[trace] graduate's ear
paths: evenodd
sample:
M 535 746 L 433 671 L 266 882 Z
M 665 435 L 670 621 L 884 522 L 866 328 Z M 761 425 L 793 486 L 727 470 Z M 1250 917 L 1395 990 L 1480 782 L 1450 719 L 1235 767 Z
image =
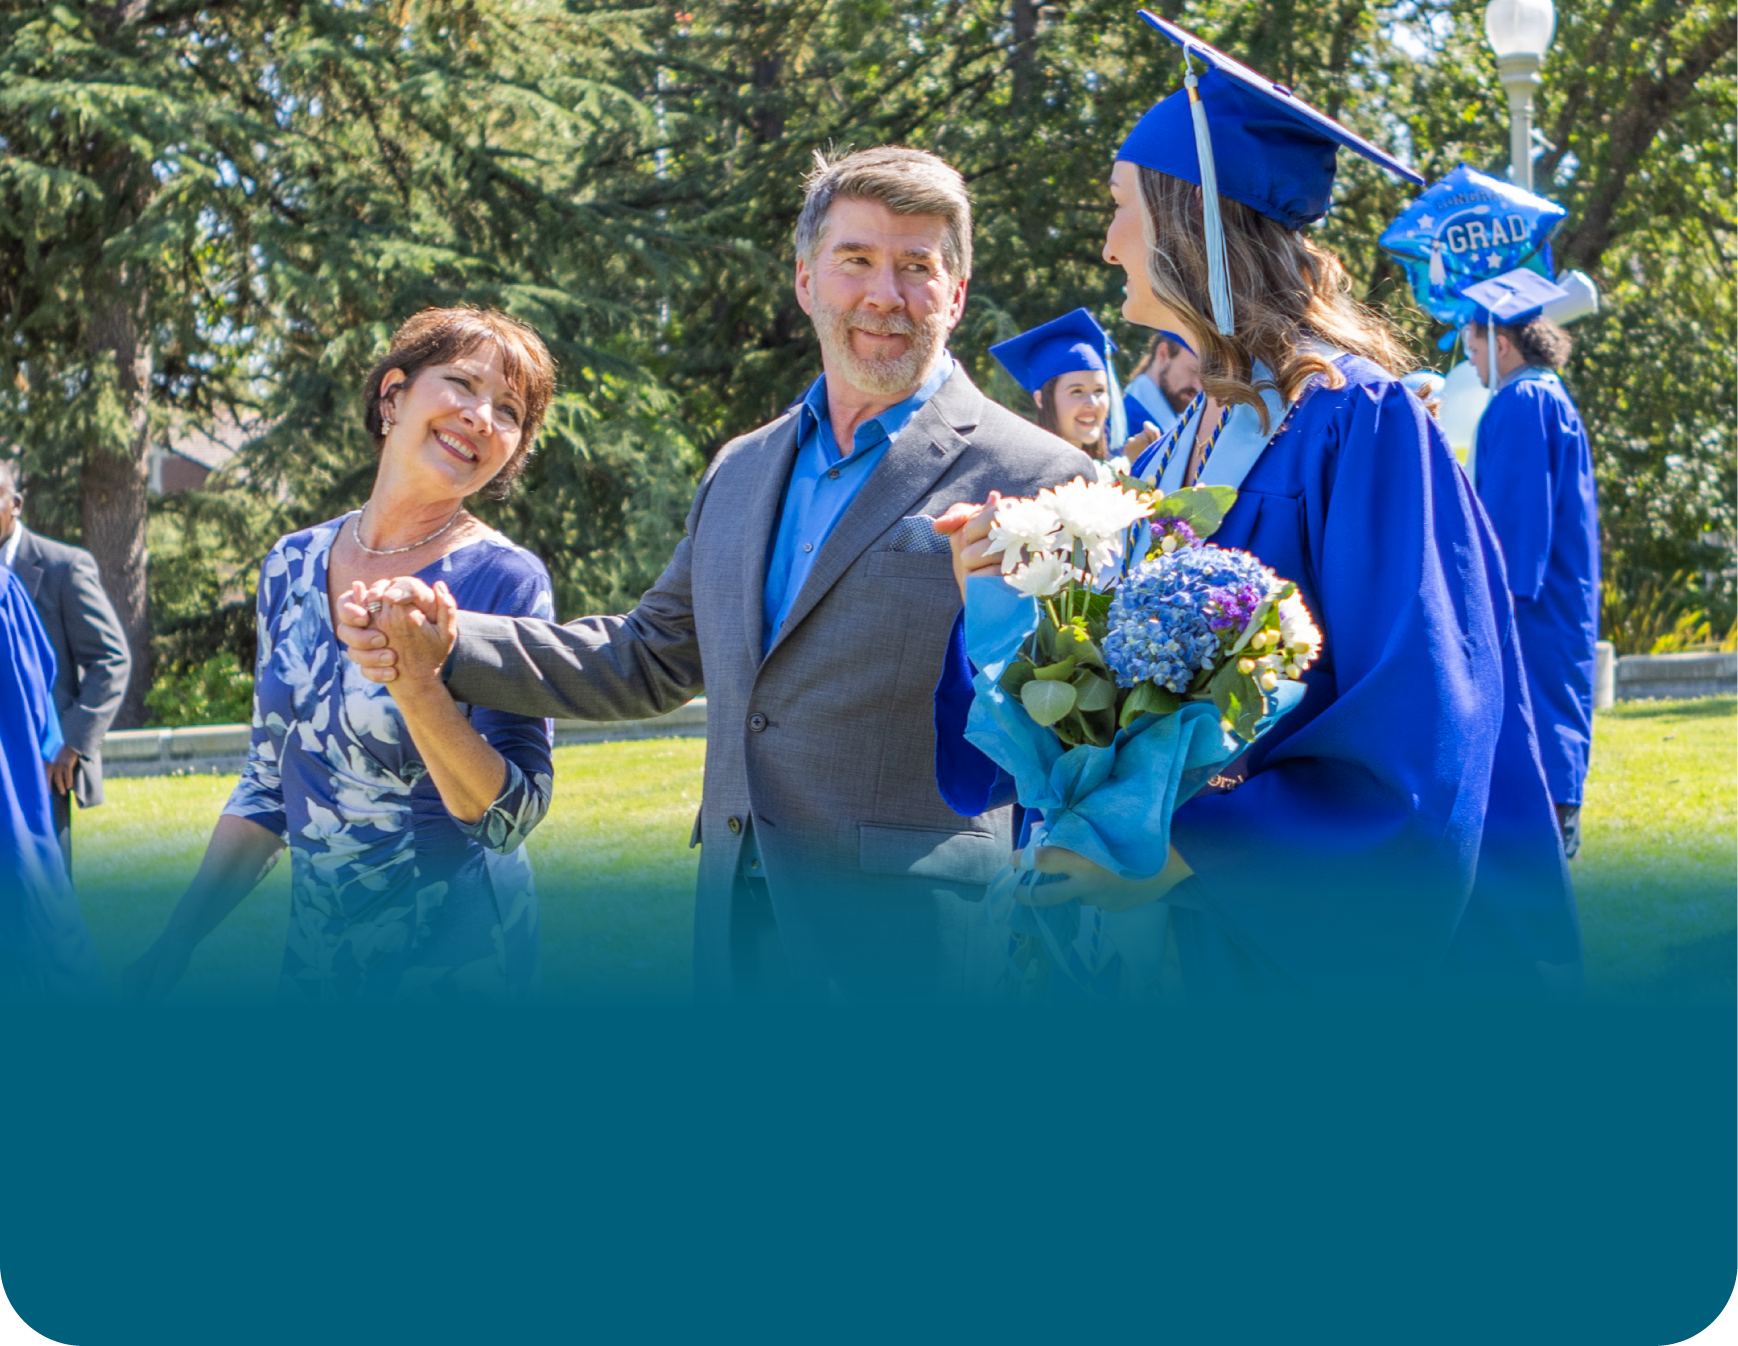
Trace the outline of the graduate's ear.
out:
M 1042 410 L 1044 404 L 1042 390 L 1036 390 L 1031 395 L 1035 405 Z

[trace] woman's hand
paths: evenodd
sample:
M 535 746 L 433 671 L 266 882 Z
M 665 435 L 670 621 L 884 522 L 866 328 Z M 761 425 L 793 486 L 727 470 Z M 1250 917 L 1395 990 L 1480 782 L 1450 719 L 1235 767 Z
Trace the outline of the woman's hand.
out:
M 123 996 L 129 999 L 151 1003 L 161 1001 L 180 980 L 188 968 L 194 945 L 178 932 L 167 929 L 140 957 L 121 972 L 120 983 Z
M 402 690 L 425 690 L 438 681 L 457 639 L 457 604 L 443 580 L 431 588 L 414 577 L 400 577 L 365 588 L 357 581 L 339 604 L 337 633 L 349 657 L 373 681 L 393 685 L 395 696 Z
M 1038 885 L 1021 885 L 1017 899 L 1028 906 L 1048 906 L 1074 900 L 1112 912 L 1125 911 L 1161 900 L 1172 900 L 1181 906 L 1193 906 L 1190 902 L 1171 897 L 1172 890 L 1193 872 L 1173 846 L 1166 867 L 1151 880 L 1126 880 L 1073 851 L 1057 847 L 1040 847 L 1032 867 L 1039 873 L 1066 876 L 1062 879 Z
M 1001 494 L 993 490 L 981 506 L 958 502 L 933 522 L 935 531 L 949 537 L 955 577 L 964 602 L 966 580 L 977 574 L 1001 573 L 1001 550 L 991 550 L 989 535 Z

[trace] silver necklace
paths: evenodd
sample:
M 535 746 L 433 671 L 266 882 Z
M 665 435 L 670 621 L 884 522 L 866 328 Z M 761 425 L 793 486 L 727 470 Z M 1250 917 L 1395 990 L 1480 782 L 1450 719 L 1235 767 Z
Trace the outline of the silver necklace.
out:
M 363 542 L 360 536 L 360 520 L 366 509 L 366 505 L 352 516 L 352 533 L 356 545 L 369 555 L 377 557 L 393 556 L 414 550 L 436 539 L 449 530 L 464 512 L 462 504 L 448 521 L 439 528 L 425 537 L 405 546 L 388 549 L 374 549 Z

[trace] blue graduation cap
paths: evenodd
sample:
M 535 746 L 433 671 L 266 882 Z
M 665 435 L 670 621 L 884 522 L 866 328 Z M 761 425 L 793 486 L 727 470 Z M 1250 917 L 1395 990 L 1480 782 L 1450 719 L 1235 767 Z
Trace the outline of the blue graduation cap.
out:
M 1121 391 L 1111 357 L 1119 346 L 1085 308 L 1079 308 L 990 347 L 990 351 L 1020 386 L 1030 393 L 1036 393 L 1053 378 L 1082 370 L 1105 373 L 1110 406 L 1106 426 L 1106 436 L 1112 452 L 1119 451 L 1128 434 L 1128 423 Z
M 1518 325 L 1538 316 L 1544 307 L 1569 295 L 1567 290 L 1531 269 L 1522 268 L 1466 287 L 1461 293 L 1477 307 L 1475 320 L 1485 324 L 1504 326 Z
M 1422 186 L 1424 179 L 1391 155 L 1271 81 L 1169 21 L 1141 9 L 1141 19 L 1184 50 L 1185 87 L 1152 107 L 1129 134 L 1115 157 L 1201 186 L 1214 320 L 1221 335 L 1232 335 L 1234 324 L 1218 198 L 1223 194 L 1294 230 L 1321 218 L 1328 209 L 1339 148 L 1351 149 L 1393 174 Z M 1207 68 L 1197 76 L 1195 58 Z
M 1028 393 L 1036 393 L 1052 379 L 1067 373 L 1082 371 L 1112 372 L 1110 355 L 1119 348 L 1085 308 L 1079 308 L 990 347 L 990 352 Z

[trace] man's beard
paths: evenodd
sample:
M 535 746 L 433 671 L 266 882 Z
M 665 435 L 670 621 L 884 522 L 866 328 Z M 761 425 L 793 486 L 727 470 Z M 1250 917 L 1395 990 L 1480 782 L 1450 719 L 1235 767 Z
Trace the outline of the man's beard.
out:
M 852 385 L 865 393 L 883 396 L 915 391 L 929 372 L 948 332 L 947 311 L 939 309 L 921 323 L 905 314 L 877 315 L 862 309 L 839 308 L 817 300 L 811 318 L 827 361 L 843 372 Z M 910 337 L 910 346 L 903 355 L 865 358 L 853 351 L 850 336 L 852 328 L 878 334 L 895 334 Z

